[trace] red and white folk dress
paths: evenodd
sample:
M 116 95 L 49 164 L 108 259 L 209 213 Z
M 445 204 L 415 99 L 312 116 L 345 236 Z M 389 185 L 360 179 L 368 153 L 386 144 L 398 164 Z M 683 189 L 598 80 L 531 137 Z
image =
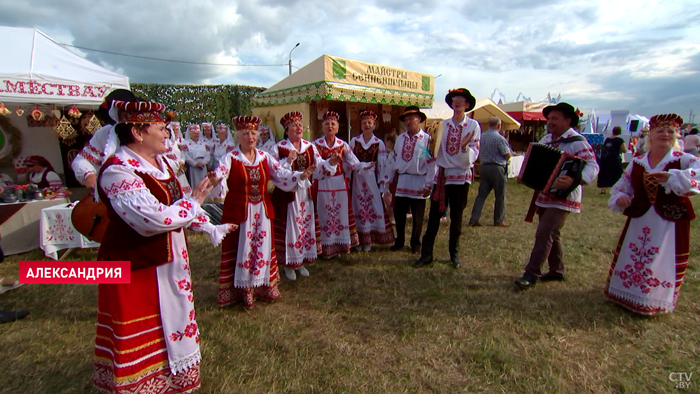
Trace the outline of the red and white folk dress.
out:
M 220 195 L 225 195 L 222 222 L 239 224 L 239 228 L 227 235 L 223 242 L 220 272 L 220 285 L 218 299 L 219 306 L 227 306 L 241 299 L 248 308 L 252 307 L 256 298 L 273 301 L 281 297 L 277 287 L 279 276 L 271 221 L 274 217 L 274 212 L 267 188 L 268 181 L 272 181 L 275 186 L 285 191 L 293 191 L 298 187 L 310 188 L 310 181 L 300 179 L 301 173 L 289 171 L 281 166 L 272 156 L 261 150 L 256 150 L 256 158 L 251 163 L 238 147 L 222 158 L 216 169 L 217 176 L 223 179 Z
M 293 192 L 288 192 L 276 187 L 272 194 L 272 202 L 275 212 L 275 217 L 273 221 L 275 236 L 275 246 L 278 262 L 292 269 L 298 269 L 304 264 L 313 264 L 321 251 L 321 241 L 320 228 L 312 195 L 311 188 L 299 187 Z M 271 155 L 285 167 L 289 167 L 293 171 L 304 171 L 309 167 L 315 165 L 317 166 L 312 178 L 316 180 L 335 174 L 335 168 L 323 160 L 313 144 L 304 140 L 300 140 L 301 148 L 298 152 L 292 143 L 286 139 L 277 143 L 271 150 Z M 297 158 L 289 165 L 287 159 L 292 151 L 297 151 Z
M 610 269 L 605 294 L 613 301 L 634 312 L 645 315 L 654 315 L 674 312 L 688 263 L 690 234 L 690 221 L 695 219 L 695 213 L 688 197 L 700 193 L 700 160 L 693 155 L 672 150 L 653 168 L 649 165 L 648 153 L 634 159 L 626 169 L 619 181 L 613 186 L 608 204 L 613 211 L 622 211 L 615 203 L 622 195 L 631 198 L 633 203 L 623 212 L 628 218 L 619 240 Z M 667 171 L 670 175 L 667 182 L 660 184 L 647 179 L 648 172 Z
M 189 392 L 199 387 L 199 331 L 195 317 L 188 251 L 183 227 L 208 233 L 214 245 L 218 244 L 225 234 L 226 226 L 213 226 L 196 201 L 190 197 L 184 197 L 172 165 L 162 156 L 158 156 L 159 168 L 155 167 L 123 145 L 103 164 L 98 180 L 100 198 L 107 204 L 109 226 L 98 253 L 98 261 L 131 261 L 131 284 L 100 284 L 98 290 L 98 310 L 95 347 L 94 384 L 100 389 L 113 393 L 172 393 Z
M 347 178 L 356 166 L 361 165 L 359 161 L 346 142 L 336 138 L 332 146 L 328 146 L 324 137 L 315 140 L 314 144 L 325 161 L 335 152 L 341 159 L 335 175 L 316 181 L 318 188 L 318 192 L 316 210 L 318 214 L 321 232 L 322 246 L 322 257 L 329 258 L 344 253 L 349 253 L 352 247 L 359 245 L 359 238 L 357 232 L 354 214 L 350 202 Z
M 352 185 L 352 204 L 355 216 L 360 245 L 393 245 L 395 241 L 394 233 L 381 197 L 380 185 L 389 183 L 386 167 L 387 163 L 387 153 L 384 143 L 373 135 L 367 143 L 362 134 L 351 139 L 349 146 L 361 163 L 353 172 Z

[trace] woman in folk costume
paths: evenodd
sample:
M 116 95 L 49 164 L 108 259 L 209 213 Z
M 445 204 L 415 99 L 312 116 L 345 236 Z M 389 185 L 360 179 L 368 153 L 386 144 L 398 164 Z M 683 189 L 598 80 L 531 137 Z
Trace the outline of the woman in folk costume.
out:
M 116 89 L 107 95 L 105 99 L 96 112 L 95 115 L 104 126 L 97 130 L 73 161 L 71 167 L 78 181 L 89 189 L 94 189 L 98 172 L 105 159 L 113 154 L 119 146 L 119 142 L 113 127 L 117 122 L 117 113 L 116 109 L 112 110 L 112 104 L 114 100 L 125 101 L 134 101 L 139 99 L 130 91 L 125 89 Z
M 242 299 L 246 308 L 252 308 L 256 298 L 272 302 L 281 296 L 277 286 L 279 279 L 271 220 L 275 217 L 267 186 L 271 179 L 275 186 L 285 191 L 293 191 L 298 187 L 310 188 L 309 176 L 313 173 L 313 168 L 307 168 L 304 172 L 290 171 L 284 168 L 269 154 L 256 148 L 260 118 L 249 116 L 234 117 L 238 146 L 224 157 L 216 170 L 216 174 L 224 179 L 220 188 L 222 195 L 225 195 L 222 222 L 239 224 L 240 228 L 225 238 L 222 248 L 218 304 L 223 307 Z
M 63 187 L 63 182 L 60 177 L 55 171 L 53 167 L 47 159 L 39 155 L 33 155 L 35 156 L 30 156 L 24 160 L 25 165 L 28 169 L 28 182 L 34 184 L 40 189 L 49 188 L 49 187 L 59 189 Z
M 98 288 L 98 309 L 93 383 L 99 388 L 111 393 L 173 393 L 190 392 L 198 388 L 200 383 L 199 366 L 200 359 L 199 332 L 195 318 L 189 260 L 184 228 L 206 232 L 214 245 L 218 245 L 227 233 L 237 226 L 233 225 L 213 226 L 199 206 L 212 186 L 208 177 L 197 184 L 190 197 L 184 196 L 175 175 L 174 164 L 164 156 L 168 135 L 161 112 L 164 108 L 161 103 L 135 102 L 114 102 L 119 112 L 119 123 L 115 130 L 122 145 L 104 163 L 98 176 L 98 192 L 105 203 L 110 221 L 96 258 L 101 261 L 131 261 L 131 282 L 127 284 L 100 284 Z
M 338 164 L 338 168 L 335 175 L 316 181 L 318 188 L 318 194 L 316 208 L 320 224 L 322 244 L 322 257 L 330 258 L 343 253 L 349 253 L 351 248 L 360 244 L 356 228 L 354 215 L 350 203 L 349 192 L 347 184 L 346 175 L 351 173 L 355 168 L 362 165 L 352 151 L 347 143 L 336 137 L 339 126 L 339 114 L 333 111 L 327 111 L 323 116 L 322 128 L 325 136 L 318 139 L 313 142 L 324 160 L 329 160 L 336 157 L 342 160 Z
M 212 150 L 213 162 L 213 168 L 217 167 L 220 161 L 227 153 L 232 151 L 237 145 L 234 140 L 232 135 L 231 135 L 229 126 L 224 124 L 217 124 L 217 137 L 216 142 Z
M 387 152 L 383 141 L 376 137 L 373 132 L 376 126 L 377 115 L 372 111 L 368 110 L 360 113 L 361 134 L 351 139 L 349 146 L 362 164 L 354 170 L 352 180 L 352 204 L 355 215 L 360 243 L 365 251 L 371 250 L 371 245 L 392 246 L 395 240 L 392 226 L 384 206 L 380 189 L 385 189 L 384 185 L 389 184 L 387 166 Z
M 260 126 L 259 133 L 260 131 L 260 139 L 258 142 L 258 148 L 268 153 L 270 153 L 275 145 L 276 144 L 274 136 L 272 127 L 266 125 L 264 126 Z
M 210 155 L 210 159 L 207 165 L 207 169 L 210 170 L 216 165 L 213 161 L 213 152 L 214 148 L 218 143 L 218 137 L 214 133 L 213 123 L 209 122 L 205 122 L 201 124 L 201 134 L 200 139 L 202 139 L 206 146 L 208 150 Z
M 171 122 L 165 126 L 169 131 L 169 137 L 166 143 L 167 150 L 165 156 L 169 159 L 173 160 L 179 166 L 176 170 L 177 178 L 185 195 L 188 196 L 191 194 L 192 190 L 187 179 L 186 172 L 185 158 L 183 153 L 180 148 L 184 140 L 180 136 L 180 126 L 179 122 Z
M 189 125 L 187 131 L 186 140 L 182 148 L 184 151 L 185 160 L 188 166 L 188 177 L 190 185 L 195 185 L 202 181 L 207 176 L 207 165 L 210 161 L 210 152 L 205 141 L 201 138 L 199 125 Z
M 695 219 L 694 209 L 688 197 L 700 193 L 700 160 L 694 156 L 680 151 L 676 143 L 683 119 L 675 114 L 653 116 L 650 121 L 650 131 L 644 155 L 634 158 L 623 174 L 622 178 L 613 186 L 608 204 L 613 211 L 621 212 L 628 217 L 619 240 L 610 269 L 605 293 L 611 300 L 636 313 L 647 315 L 670 313 L 675 309 L 688 262 L 690 233 L 690 221 Z
M 310 272 L 303 266 L 313 264 L 321 250 L 321 242 L 319 225 L 310 188 L 298 187 L 295 192 L 290 192 L 277 188 L 273 191 L 272 202 L 275 212 L 275 217 L 273 221 L 275 236 L 275 247 L 278 261 L 284 268 L 286 277 L 291 280 L 296 280 L 296 271 L 303 276 L 308 276 Z M 271 150 L 271 155 L 276 159 L 282 161 L 283 166 L 290 167 L 294 171 L 304 171 L 312 168 L 314 180 L 319 180 L 335 174 L 338 157 L 334 158 L 329 162 L 323 160 L 313 144 L 302 139 L 303 133 L 303 116 L 301 112 L 294 111 L 283 116 L 279 123 L 284 127 L 287 138 L 277 143 Z

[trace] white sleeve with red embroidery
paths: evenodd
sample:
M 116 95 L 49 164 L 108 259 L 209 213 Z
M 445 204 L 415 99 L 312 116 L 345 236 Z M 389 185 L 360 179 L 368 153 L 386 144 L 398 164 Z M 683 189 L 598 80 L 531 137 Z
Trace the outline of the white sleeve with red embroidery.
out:
M 143 236 L 149 236 L 178 229 L 189 225 L 196 220 L 201 209 L 198 202 L 189 196 L 174 202 L 170 207 L 160 203 L 145 186 L 142 179 L 123 166 L 113 165 L 103 171 L 100 181 L 100 186 L 110 201 L 111 206 L 129 226 Z
M 474 134 L 471 140 L 467 145 L 468 156 L 469 168 L 473 167 L 473 166 L 477 159 L 479 155 L 480 151 L 480 146 L 481 130 L 480 126 L 477 122 L 473 131 Z
M 324 160 L 321 156 L 315 145 L 311 143 L 311 147 L 308 149 L 313 149 L 313 153 L 315 158 L 315 162 L 317 167 L 313 175 L 313 180 L 321 180 L 327 177 L 330 177 L 335 175 L 337 171 L 337 165 L 331 165 L 328 160 Z
M 111 125 L 106 125 L 97 130 L 86 145 L 80 151 L 71 164 L 71 167 L 77 179 L 81 184 L 85 185 L 85 179 L 88 175 L 97 174 L 101 165 L 105 161 L 104 153 L 109 133 L 113 126 Z
M 46 175 L 46 179 L 48 182 L 50 187 L 55 188 L 61 188 L 63 187 L 63 183 L 60 177 L 57 173 L 52 171 L 48 171 Z
M 627 168 L 626 168 L 621 177 L 617 182 L 611 189 L 611 196 L 608 201 L 608 205 L 610 209 L 614 212 L 622 212 L 624 209 L 616 205 L 617 200 L 621 197 L 633 198 L 634 190 L 632 185 L 631 176 L 634 165 L 634 162 L 628 164 Z
M 599 173 L 599 166 L 597 162 L 595 154 L 588 142 L 584 141 L 577 141 L 572 144 L 572 147 L 575 151 L 574 155 L 586 161 L 586 164 L 582 172 L 582 181 L 586 184 L 590 184 Z
M 272 181 L 275 186 L 283 190 L 288 192 L 296 190 L 297 186 L 304 188 L 308 188 L 312 185 L 308 179 L 301 179 L 302 172 L 296 171 L 292 172 L 292 171 L 284 167 L 268 153 L 265 152 L 267 159 L 269 173 Z
M 388 157 L 385 145 L 380 139 L 379 144 L 379 148 L 376 172 L 377 170 L 377 180 L 378 184 L 388 183 L 387 175 L 388 173 L 386 169 L 387 167 L 387 159 Z
M 669 178 L 666 183 L 661 183 L 667 194 L 674 193 L 680 196 L 691 196 L 700 193 L 700 160 L 693 155 L 684 153 L 680 160 L 681 160 L 681 170 L 675 169 L 669 170 Z
M 364 168 L 366 165 L 365 163 L 361 163 L 347 143 L 343 141 L 346 146 L 344 150 L 343 163 L 344 161 L 344 167 L 347 168 L 346 176 L 350 176 L 351 172 L 358 169 Z
M 209 235 L 211 241 L 213 246 L 218 246 L 226 235 L 228 230 L 229 224 L 212 225 L 205 211 L 200 207 L 198 206 L 195 220 L 191 222 L 187 228 L 193 231 L 199 232 L 203 232 Z
M 214 169 L 215 176 L 222 179 L 219 185 L 213 188 L 210 194 L 215 196 L 220 199 L 224 199 L 228 191 L 228 186 L 227 182 L 230 170 L 232 157 L 232 153 L 230 151 L 220 159 L 218 165 Z

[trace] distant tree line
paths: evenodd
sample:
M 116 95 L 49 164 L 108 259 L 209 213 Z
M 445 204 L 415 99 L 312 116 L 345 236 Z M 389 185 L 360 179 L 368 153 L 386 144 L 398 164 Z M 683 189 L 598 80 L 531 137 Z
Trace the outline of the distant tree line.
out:
M 175 111 L 176 119 L 184 124 L 209 122 L 230 124 L 233 116 L 252 114 L 252 98 L 266 88 L 235 85 L 174 85 L 133 83 L 130 88 L 138 96 L 165 104 L 167 110 Z

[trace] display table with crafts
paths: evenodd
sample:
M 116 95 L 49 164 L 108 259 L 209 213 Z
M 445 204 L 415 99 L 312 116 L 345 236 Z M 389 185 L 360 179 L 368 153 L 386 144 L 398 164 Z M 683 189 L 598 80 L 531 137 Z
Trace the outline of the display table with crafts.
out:
M 49 207 L 42 210 L 39 229 L 41 240 L 40 246 L 47 257 L 57 260 L 58 256 L 57 252 L 63 249 L 86 248 L 97 248 L 100 244 L 89 239 L 78 232 L 71 223 L 71 214 L 76 203 L 62 204 Z
M 507 173 L 508 178 L 515 178 L 518 176 L 524 161 L 524 155 L 518 155 L 516 156 L 511 156 L 508 163 L 508 175 Z
M 5 203 L 0 203 L 0 244 L 5 255 L 10 255 L 22 253 L 37 249 L 39 249 L 40 242 L 39 231 L 39 225 L 42 209 L 58 205 L 65 205 L 69 202 L 68 198 L 59 198 L 52 200 L 35 200 L 23 202 Z

